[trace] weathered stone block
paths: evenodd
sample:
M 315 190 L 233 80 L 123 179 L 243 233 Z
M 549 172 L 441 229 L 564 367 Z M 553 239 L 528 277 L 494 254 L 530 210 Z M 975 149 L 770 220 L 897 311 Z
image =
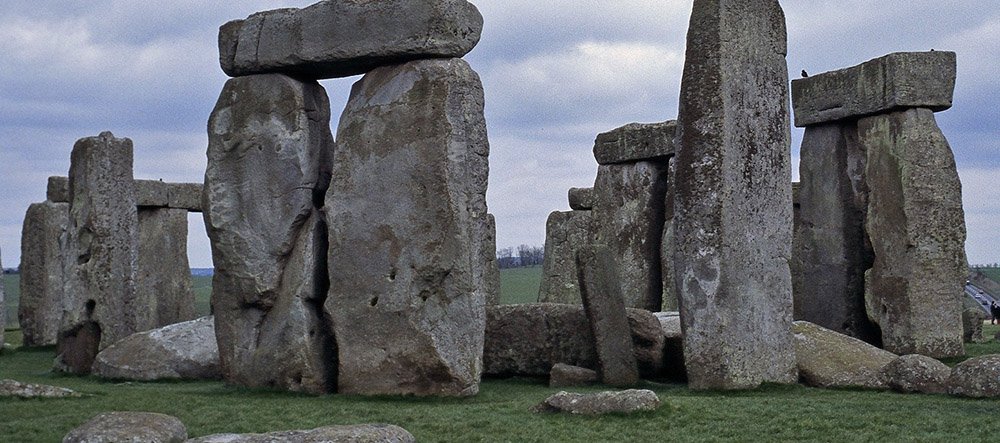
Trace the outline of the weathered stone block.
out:
M 332 184 L 326 196 L 326 214 L 329 225 L 330 295 L 324 306 L 335 330 L 340 356 L 338 392 L 359 394 L 474 395 L 479 389 L 487 290 L 483 279 L 485 263 L 481 250 L 488 222 L 486 200 L 489 148 L 483 111 L 483 90 L 478 75 L 460 58 L 419 61 L 373 70 L 355 84 L 339 125 Z
M 317 207 L 328 186 L 334 142 L 329 129 L 329 101 L 323 88 L 317 82 L 303 82 L 281 75 L 259 75 L 228 80 L 209 121 L 208 163 L 205 178 L 205 223 L 212 248 L 214 266 L 212 302 L 221 365 L 225 380 L 235 385 L 276 387 L 319 394 L 332 391 L 336 364 L 336 350 L 322 305 L 327 295 L 325 282 L 326 252 L 325 224 Z
M 487 305 L 495 305 L 500 303 L 500 284 L 501 278 L 499 266 L 496 255 L 496 224 L 494 214 L 487 214 L 487 225 L 485 229 L 485 237 L 482 244 L 481 257 L 484 262 L 483 269 L 485 273 L 483 277 L 486 293 L 486 301 Z
M 67 433 L 63 438 L 62 442 L 69 443 L 113 442 L 130 441 L 137 441 L 163 443 L 179 443 L 187 440 L 187 429 L 178 418 L 160 413 L 123 411 L 101 413 Z
M 553 365 L 549 375 L 549 386 L 554 388 L 583 386 L 597 383 L 600 379 L 596 371 L 590 369 L 558 363 Z
M 898 354 L 921 354 L 937 358 L 964 355 L 961 312 L 964 283 L 968 272 L 964 246 L 966 234 L 960 182 L 953 155 L 930 110 L 913 109 L 905 111 L 862 119 L 858 124 L 860 139 L 867 151 L 866 177 L 870 191 L 866 227 L 874 253 L 874 264 L 866 274 L 866 308 L 869 317 L 881 327 L 883 348 Z
M 257 13 L 244 20 L 230 22 L 220 28 L 219 42 L 221 67 L 230 77 L 264 73 L 282 73 L 313 79 L 344 77 L 364 73 L 381 66 L 390 66 L 421 59 L 461 57 L 473 49 L 481 35 L 483 19 L 476 7 L 464 0 L 386 0 L 377 2 L 358 0 L 326 0 L 301 9 L 281 9 Z
M 578 249 L 589 242 L 591 223 L 591 211 L 579 211 L 561 212 L 557 211 L 550 214 L 546 223 L 546 239 L 544 247 L 543 277 L 540 284 L 538 301 L 544 303 L 557 303 L 578 304 L 582 303 L 577 275 L 575 257 Z
M 853 67 L 820 74 L 792 81 L 792 95 L 796 126 L 802 127 L 845 119 L 861 117 L 909 108 L 925 108 L 937 111 L 945 110 L 951 107 L 956 78 L 956 53 L 946 51 L 931 51 L 927 52 L 903 52 L 890 54 Z
M 647 411 L 655 411 L 662 403 L 653 391 L 642 389 L 629 389 L 622 391 L 607 391 L 587 394 L 573 393 L 562 391 L 552 395 L 533 408 L 535 413 L 550 412 L 563 412 L 573 414 L 589 415 L 594 416 L 612 413 L 619 414 L 626 414 Z
M 676 268 L 674 258 L 675 243 L 674 214 L 675 189 L 674 181 L 676 173 L 676 159 L 672 157 L 669 161 L 667 171 L 667 188 L 664 198 L 664 217 L 660 251 L 662 290 L 660 311 L 678 311 L 680 302 L 676 288 L 675 279 Z
M 69 174 L 70 198 L 65 299 L 57 348 L 56 369 L 87 374 L 98 351 L 134 333 L 154 328 L 153 300 L 136 291 L 138 228 L 135 188 L 133 184 L 133 149 L 132 140 L 115 138 L 109 131 L 98 136 L 80 139 L 73 147 Z
M 960 363 L 954 367 L 948 380 L 948 392 L 953 395 L 978 398 L 995 398 L 1000 397 L 1000 355 L 994 354 L 971 358 Z
M 200 183 L 167 183 L 168 206 L 171 208 L 180 209 L 184 209 L 190 212 L 202 212 L 202 205 L 203 185 Z
M 194 293 L 191 287 L 191 274 L 187 251 L 188 224 L 187 210 L 181 209 L 143 207 L 138 210 L 139 228 L 137 289 L 141 298 L 154 300 L 155 327 L 159 327 L 195 319 Z
M 791 330 L 792 300 L 789 265 L 792 231 L 786 42 L 784 15 L 777 0 L 695 0 L 687 40 L 688 44 L 680 98 L 674 223 L 676 281 L 685 329 L 685 355 L 690 387 L 697 389 L 750 389 L 764 382 L 794 383 L 797 379 Z
M 632 123 L 598 135 L 595 141 L 593 152 L 598 164 L 602 165 L 661 159 L 674 155 L 675 151 L 674 140 L 677 127 L 676 121 L 665 121 L 667 122 L 646 124 Z
M 65 253 L 68 241 L 69 207 L 68 203 L 54 203 L 47 201 L 30 205 L 26 213 L 22 230 L 21 249 L 20 299 L 18 309 L 19 324 L 22 331 L 24 347 L 56 345 L 63 308 L 65 277 Z
M 48 178 L 47 185 L 47 200 L 56 203 L 69 203 L 69 178 L 64 176 L 53 176 Z
M 894 391 L 906 393 L 916 393 L 939 394 L 947 393 L 947 383 L 952 372 L 951 368 L 939 361 L 930 357 L 915 354 L 901 356 L 882 368 L 882 375 L 886 379 L 888 387 Z
M 808 322 L 796 321 L 794 325 L 794 343 L 798 367 L 803 383 L 811 386 L 827 388 L 836 387 L 862 387 L 876 389 L 887 389 L 887 379 L 882 369 L 896 359 L 896 355 L 857 339 Z
M 195 320 L 178 323 L 149 331 L 134 334 L 101 351 L 96 357 L 93 367 L 93 374 L 101 378 L 147 381 L 167 379 L 181 379 L 212 380 L 221 378 L 218 349 L 215 337 L 214 318 L 210 316 Z
M 138 206 L 147 207 L 168 207 L 168 197 L 167 184 L 160 180 L 146 180 L 141 179 L 133 181 L 136 189 L 136 202 Z
M 614 262 L 607 247 L 587 245 L 578 250 L 576 259 L 582 300 L 594 339 L 603 384 L 619 387 L 633 386 L 639 382 L 639 373 L 628 327 L 628 320 Z
M 570 188 L 568 192 L 568 201 L 571 209 L 584 211 L 592 209 L 594 204 L 594 195 L 593 188 Z

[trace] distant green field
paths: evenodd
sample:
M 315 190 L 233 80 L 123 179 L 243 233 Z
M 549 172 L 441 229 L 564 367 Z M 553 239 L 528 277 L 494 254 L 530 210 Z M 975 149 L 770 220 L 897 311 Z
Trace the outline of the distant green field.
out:
M 508 304 L 533 303 L 537 301 L 539 288 L 542 276 L 542 268 L 538 266 L 534 267 L 505 269 L 501 270 L 501 291 L 500 304 Z
M 979 267 L 977 269 L 984 273 L 987 277 L 999 283 L 1000 283 L 1000 268 L 996 267 Z

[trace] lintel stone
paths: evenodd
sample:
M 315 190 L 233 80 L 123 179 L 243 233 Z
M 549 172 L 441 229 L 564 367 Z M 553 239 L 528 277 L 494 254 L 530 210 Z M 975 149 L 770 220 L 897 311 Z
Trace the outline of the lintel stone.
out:
M 568 198 L 571 209 L 576 210 L 591 210 L 593 209 L 595 197 L 593 187 L 587 188 L 570 188 L 568 192 Z
M 137 206 L 182 209 L 192 212 L 202 212 L 202 191 L 203 185 L 199 183 L 172 183 L 159 180 L 140 180 L 134 180 Z M 69 181 L 67 176 L 54 176 L 48 178 L 47 193 L 47 200 L 56 203 L 69 203 Z
M 632 123 L 598 135 L 593 150 L 596 160 L 601 165 L 642 161 L 672 156 L 675 151 L 673 140 L 675 136 L 677 126 L 675 120 L 646 124 Z

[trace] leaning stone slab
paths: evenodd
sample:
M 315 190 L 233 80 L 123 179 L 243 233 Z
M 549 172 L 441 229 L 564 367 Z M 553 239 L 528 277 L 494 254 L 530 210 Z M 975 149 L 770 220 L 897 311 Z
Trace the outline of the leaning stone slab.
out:
M 375 2 L 354 0 L 326 0 L 302 9 L 282 9 L 257 13 L 244 20 L 230 22 L 221 27 L 219 35 L 220 63 L 230 77 L 264 73 L 284 73 L 311 79 L 342 77 L 365 73 L 377 67 L 401 64 L 410 61 L 421 59 L 461 57 L 473 49 L 479 40 L 484 20 L 475 6 L 464 0 L 392 0 Z
M 792 208 L 788 110 L 785 17 L 777 0 L 720 1 L 695 0 L 687 40 L 688 44 L 680 98 L 675 185 L 675 280 L 685 328 L 685 355 L 690 387 L 694 389 L 751 389 L 765 382 L 794 383 L 797 379 L 791 330 L 792 294 L 789 266 L 792 235 Z
M 332 183 L 324 206 L 329 226 L 330 293 L 325 308 L 334 326 L 341 358 L 338 375 L 338 392 L 360 394 L 397 394 L 467 396 L 479 392 L 487 288 L 482 277 L 485 273 L 481 250 L 488 226 L 486 199 L 489 148 L 483 111 L 483 89 L 478 75 L 462 59 L 439 59 L 412 62 L 371 71 L 355 84 L 339 125 Z
M 138 220 L 132 174 L 133 158 L 132 140 L 115 138 L 109 131 L 98 136 L 80 139 L 72 149 L 70 174 L 70 208 L 67 255 L 66 288 L 60 331 L 57 346 L 56 369 L 77 373 L 88 373 L 98 351 L 136 332 L 154 328 L 154 299 L 136 291 Z
M 219 355 L 215 335 L 215 318 L 210 316 L 135 334 L 106 348 L 97 355 L 92 370 L 93 374 L 103 378 L 145 381 L 172 379 L 214 380 L 222 378 L 219 362 Z
M 185 209 L 191 212 L 202 212 L 202 203 L 203 185 L 200 183 L 166 183 L 167 189 L 168 207 L 178 209 Z
M 794 343 L 799 374 L 803 383 L 811 386 L 824 388 L 837 387 L 861 387 L 875 389 L 887 389 L 887 381 L 883 368 L 898 357 L 894 354 L 880 349 L 855 338 L 847 336 L 808 322 L 796 321 L 794 325 Z
M 187 440 L 188 443 L 288 443 L 329 442 L 334 443 L 365 442 L 411 443 L 416 441 L 412 434 L 399 426 L 384 424 L 366 424 L 362 425 L 348 425 L 330 426 L 307 430 L 280 431 L 261 434 L 216 434 Z
M 874 253 L 874 262 L 865 279 L 867 315 L 881 328 L 883 348 L 898 354 L 916 353 L 938 358 L 964 355 L 961 312 L 968 267 L 965 252 L 966 232 L 961 187 L 953 154 L 931 111 L 926 109 L 910 110 L 866 118 L 858 122 L 860 140 L 867 150 L 866 177 L 870 189 L 866 228 Z
M 592 216 L 590 211 L 575 211 L 563 212 L 557 211 L 550 214 L 546 223 L 546 236 L 544 248 L 545 254 L 543 262 L 543 276 L 540 284 L 538 301 L 544 303 L 555 303 L 582 304 L 575 259 L 578 249 L 589 242 Z
M 191 287 L 190 268 L 188 260 L 187 247 L 188 227 L 187 210 L 181 209 L 139 207 L 139 230 L 137 290 L 141 298 L 154 300 L 155 321 L 154 326 L 159 327 L 190 320 L 196 318 L 194 293 Z
M 982 398 L 995 398 L 1000 397 L 1000 355 L 995 354 L 972 358 L 960 363 L 953 368 L 948 381 L 948 392 L 953 395 Z
M 953 370 L 943 363 L 933 358 L 917 354 L 903 355 L 894 360 L 883 368 L 882 373 L 887 382 L 889 388 L 897 392 L 908 393 L 942 394 L 947 392 L 947 383 Z
M 122 442 L 175 443 L 187 441 L 187 429 L 179 419 L 168 415 L 148 412 L 106 412 L 98 415 L 70 431 L 63 439 L 63 443 Z
M 563 412 L 572 414 L 589 415 L 593 416 L 612 413 L 625 414 L 655 410 L 660 406 L 661 402 L 658 397 L 653 391 L 642 389 L 631 389 L 622 391 L 607 391 L 590 394 L 571 393 L 564 391 L 554 394 L 532 409 L 534 413 L 548 413 Z
M 48 178 L 47 183 L 47 195 L 46 197 L 48 201 L 56 203 L 69 203 L 69 178 L 65 176 L 53 176 Z
M 801 127 L 840 120 L 896 111 L 908 108 L 924 108 L 941 112 L 951 107 L 956 78 L 956 53 L 946 51 L 931 51 L 927 52 L 903 52 L 890 54 L 853 67 L 820 74 L 792 81 L 792 95 L 796 126 Z
M 325 226 L 317 206 L 328 185 L 334 143 L 329 127 L 329 103 L 325 91 L 317 82 L 304 82 L 281 75 L 262 75 L 229 79 L 209 120 L 208 163 L 205 178 L 205 223 L 212 249 L 214 266 L 212 300 L 216 335 L 224 379 L 231 384 L 255 387 L 272 387 L 314 393 L 332 392 L 337 350 L 322 307 L 327 289 L 318 276 L 326 273 Z
M 666 122 L 646 124 L 632 123 L 598 135 L 595 141 L 593 152 L 598 164 L 603 165 L 660 159 L 674 155 L 675 151 L 674 140 L 677 127 L 676 121 L 671 120 Z
M 0 380 L 0 397 L 17 397 L 25 399 L 42 398 L 55 398 L 82 397 L 82 394 L 66 388 L 44 385 L 23 383 L 10 379 Z
M 568 192 L 568 201 L 571 209 L 584 211 L 593 209 L 594 201 L 594 194 L 592 186 L 591 188 L 570 188 Z
M 639 382 L 639 374 L 628 326 L 628 320 L 615 266 L 608 248 L 602 246 L 584 246 L 577 253 L 577 264 L 581 293 L 585 310 L 595 342 L 602 382 L 610 386 L 621 387 L 633 386 Z
M 47 201 L 30 205 L 25 216 L 22 230 L 21 250 L 20 297 L 18 309 L 18 319 L 22 334 L 23 345 L 28 347 L 52 345 L 56 344 L 61 320 L 64 291 L 65 252 L 68 239 L 69 205 L 65 203 L 54 203 Z

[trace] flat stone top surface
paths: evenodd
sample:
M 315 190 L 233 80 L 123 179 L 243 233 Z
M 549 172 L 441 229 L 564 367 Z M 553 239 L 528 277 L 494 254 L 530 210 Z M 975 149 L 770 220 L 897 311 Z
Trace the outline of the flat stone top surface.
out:
M 792 81 L 792 99 L 796 126 L 802 127 L 845 119 L 862 117 L 907 108 L 927 108 L 937 112 L 951 108 L 956 78 L 956 53 L 947 51 L 930 51 L 926 52 L 904 52 L 894 53 L 848 68 L 824 73 Z
M 675 147 L 673 141 L 677 126 L 676 121 L 670 121 L 644 124 L 640 123 L 631 123 L 604 133 L 599 134 L 596 138 L 593 150 L 596 160 L 600 165 L 633 162 L 672 156 L 675 152 Z

